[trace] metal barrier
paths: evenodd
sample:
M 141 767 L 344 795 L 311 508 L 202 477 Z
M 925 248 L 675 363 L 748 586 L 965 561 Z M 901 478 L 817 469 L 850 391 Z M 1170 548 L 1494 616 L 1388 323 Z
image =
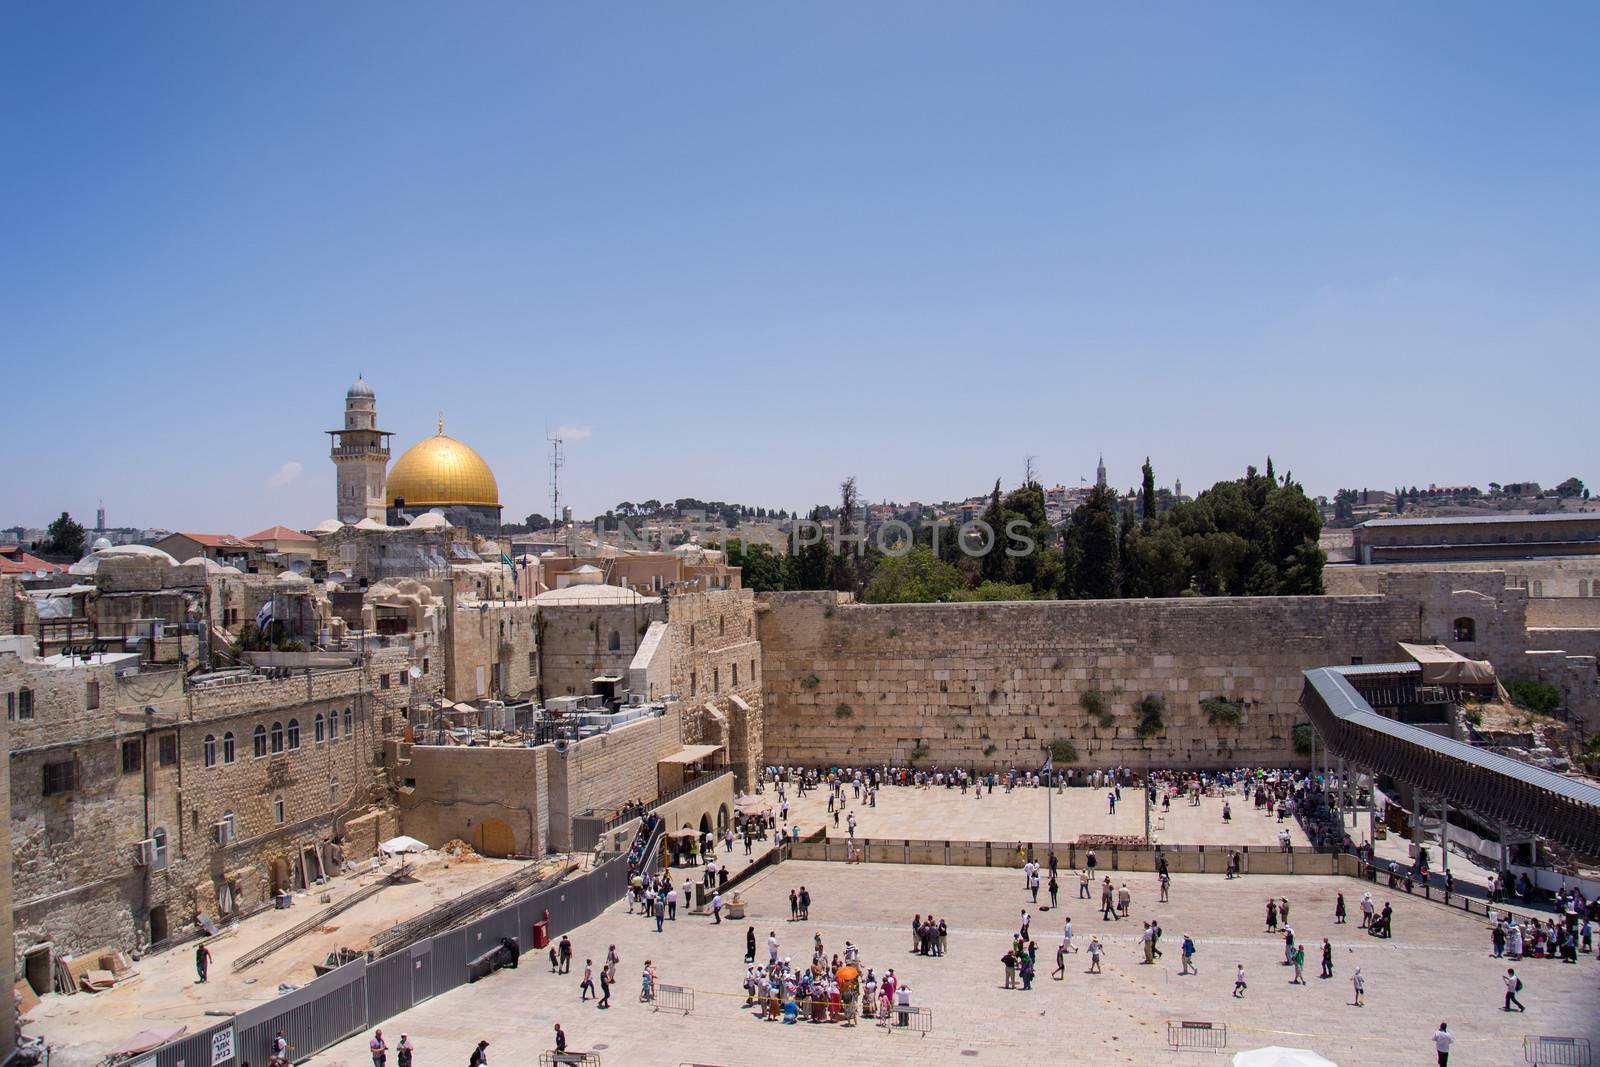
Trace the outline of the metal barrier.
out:
M 932 1030 L 932 1012 L 930 1008 L 920 1007 L 895 1007 L 892 1029 L 913 1032 L 925 1037 Z
M 1536 1067 L 1588 1067 L 1591 1063 L 1591 1049 L 1589 1040 L 1585 1038 L 1528 1035 L 1524 1039 L 1524 1054 L 1525 1062 Z
M 562 1052 L 548 1051 L 541 1054 L 539 1062 L 540 1067 L 566 1067 L 570 1065 L 574 1067 L 600 1067 L 601 1061 L 597 1053 L 589 1052 L 580 1052 L 574 1051 Z
M 692 1013 L 694 1006 L 694 990 L 690 987 L 662 984 L 657 983 L 653 1011 L 680 1011 L 686 1015 Z
M 1227 1025 L 1201 1021 L 1185 1021 L 1169 1020 L 1167 1024 L 1167 1038 L 1169 1047 L 1175 1051 L 1196 1050 L 1218 1051 L 1226 1048 L 1228 1043 Z

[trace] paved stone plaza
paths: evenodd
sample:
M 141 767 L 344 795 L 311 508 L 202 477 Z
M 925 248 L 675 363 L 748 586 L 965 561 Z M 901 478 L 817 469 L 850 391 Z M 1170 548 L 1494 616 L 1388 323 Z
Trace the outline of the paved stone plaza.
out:
M 957 789 L 886 786 L 879 790 L 875 808 L 846 794 L 845 811 L 855 811 L 859 837 L 1012 842 L 1017 840 L 1046 841 L 1047 805 L 1045 789 L 1028 787 L 984 793 L 981 799 Z M 1256 811 L 1247 799 L 1231 793 L 1231 822 L 1222 821 L 1222 798 L 1205 796 L 1197 808 L 1178 797 L 1166 814 L 1152 807 L 1150 826 L 1153 840 L 1167 844 L 1257 846 L 1277 845 L 1279 829 L 1289 828 L 1293 845 L 1306 846 L 1309 840 L 1291 818 L 1279 824 L 1274 817 Z M 1055 842 L 1066 843 L 1086 834 L 1142 836 L 1145 830 L 1140 789 L 1125 788 L 1114 815 L 1108 814 L 1107 789 L 1062 788 L 1050 797 Z M 790 823 L 798 823 L 804 833 L 826 824 L 832 837 L 844 837 L 847 820 L 841 813 L 837 830 L 827 809 L 827 790 L 818 788 L 799 800 L 789 786 Z M 769 783 L 765 795 L 776 805 L 776 793 Z
M 1430 1035 L 1442 1018 L 1458 1038 L 1453 1064 L 1519 1063 L 1524 1034 L 1584 1035 L 1600 1042 L 1600 965 L 1590 956 L 1576 966 L 1537 960 L 1520 961 L 1526 1015 L 1501 1012 L 1503 962 L 1492 959 L 1487 925 L 1419 898 L 1375 889 L 1375 900 L 1394 902 L 1394 939 L 1374 940 L 1359 928 L 1360 881 L 1318 876 L 1176 876 L 1169 904 L 1160 904 L 1153 875 L 1131 875 L 1132 918 L 1108 923 L 1071 889 L 1058 912 L 1032 909 L 1019 870 L 788 862 L 767 870 L 745 886 L 749 920 L 712 926 L 706 917 L 682 915 L 662 933 L 621 904 L 572 933 L 574 973 L 556 977 L 539 954 L 524 955 L 523 966 L 440 996 L 382 1024 L 391 1047 L 402 1031 L 411 1035 L 421 1064 L 463 1062 L 478 1039 L 488 1039 L 491 1064 L 535 1064 L 559 1020 L 576 1049 L 596 1050 L 605 1064 L 648 1065 L 692 1062 L 736 1067 L 766 1062 L 956 1063 L 1093 1062 L 1140 1064 L 1171 1061 L 1164 1028 L 1168 1018 L 1227 1023 L 1230 1051 L 1273 1044 L 1313 1048 L 1341 1064 L 1433 1063 Z M 767 931 L 776 930 L 783 956 L 809 960 L 811 937 L 820 931 L 830 955 L 851 939 L 879 974 L 892 967 L 911 987 L 913 1004 L 933 1010 L 933 1032 L 924 1038 L 870 1026 L 786 1025 L 758 1020 L 740 993 L 746 928 L 752 926 L 764 961 Z M 1005 991 L 1000 961 L 1023 906 L 1033 911 L 1041 974 L 1032 991 Z M 1264 932 L 1267 897 L 1288 897 L 1291 924 L 1307 949 L 1307 985 L 1291 986 L 1279 936 Z M 640 967 L 647 956 L 656 962 L 661 982 L 695 988 L 693 1015 L 656 1012 L 638 1002 Z M 622 957 L 611 1011 L 578 1002 L 583 958 L 602 960 L 610 943 Z M 1070 956 L 1065 982 L 1049 980 L 1063 915 L 1072 915 L 1080 948 L 1098 934 L 1108 947 L 1103 975 L 1087 975 L 1087 952 Z M 948 956 L 928 959 L 911 953 L 910 916 L 931 910 L 951 926 Z M 1150 967 L 1138 962 L 1141 919 L 1153 917 L 1162 924 L 1165 956 Z M 325 1052 L 325 1062 L 357 1067 L 366 1063 L 365 1032 Z M 804 883 L 814 896 L 810 923 L 789 922 L 788 891 Z M 1197 940 L 1199 976 L 1179 977 L 1179 945 L 1187 932 Z M 1336 977 L 1320 981 L 1317 962 L 1324 935 L 1334 944 Z M 1352 1007 L 1351 972 L 1359 964 L 1366 980 L 1366 1007 Z M 1334 894 L 1342 889 L 1352 914 L 1349 925 L 1332 924 Z M 1243 962 L 1250 987 L 1242 1001 L 1231 996 L 1234 965 Z

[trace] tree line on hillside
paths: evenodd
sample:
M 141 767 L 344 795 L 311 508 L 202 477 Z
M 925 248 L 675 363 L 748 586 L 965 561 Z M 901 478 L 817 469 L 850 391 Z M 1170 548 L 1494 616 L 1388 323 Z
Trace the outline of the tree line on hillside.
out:
M 1163 509 L 1148 459 L 1139 491 L 1126 501 L 1107 487 L 1095 487 L 1059 531 L 1047 521 L 1043 486 L 1031 479 L 1006 493 L 997 479 L 979 526 L 902 529 L 893 537 L 867 536 L 859 521 L 854 477 L 842 482 L 840 507 L 832 510 L 834 537 L 794 531 L 787 555 L 765 544 L 728 543 L 729 562 L 743 568 L 743 585 L 759 591 L 830 589 L 852 592 L 867 603 L 885 603 L 1242 595 L 1309 595 L 1321 593 L 1324 555 L 1317 543 L 1322 523 L 1317 508 L 1291 475 L 1277 476 L 1269 457 L 1264 473 L 1251 466 L 1240 479 L 1220 481 L 1191 501 Z M 819 526 L 828 517 L 820 506 L 809 517 Z

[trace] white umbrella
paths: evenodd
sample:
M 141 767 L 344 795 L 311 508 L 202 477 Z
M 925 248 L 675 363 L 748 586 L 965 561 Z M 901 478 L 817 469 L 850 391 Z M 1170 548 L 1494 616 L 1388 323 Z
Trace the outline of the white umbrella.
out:
M 1314 1051 L 1297 1048 L 1274 1046 L 1238 1052 L 1233 1058 L 1233 1067 L 1337 1067 L 1334 1063 Z
M 402 855 L 407 853 L 428 851 L 429 845 L 413 837 L 402 835 L 384 842 L 378 846 L 380 851 L 389 855 Z

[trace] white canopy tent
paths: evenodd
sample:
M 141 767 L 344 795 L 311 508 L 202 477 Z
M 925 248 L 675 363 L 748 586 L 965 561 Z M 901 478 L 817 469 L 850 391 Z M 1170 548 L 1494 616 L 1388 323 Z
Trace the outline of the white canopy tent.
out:
M 1334 1063 L 1314 1051 L 1292 1047 L 1269 1046 L 1240 1052 L 1233 1057 L 1233 1067 L 1337 1067 Z

